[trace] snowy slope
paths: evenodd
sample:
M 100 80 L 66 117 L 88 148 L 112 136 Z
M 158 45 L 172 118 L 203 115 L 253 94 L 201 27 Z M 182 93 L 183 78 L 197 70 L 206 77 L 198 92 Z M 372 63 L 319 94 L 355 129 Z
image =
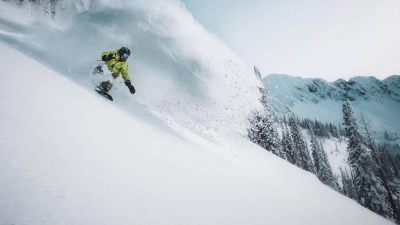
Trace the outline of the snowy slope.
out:
M 0 1 L 0 77 L 0 173 L 0 224 L 279 224 L 283 225 L 294 224 L 391 224 L 390 222 L 364 208 L 320 183 L 314 175 L 303 171 L 258 147 L 239 135 L 226 136 L 226 132 L 218 133 L 218 126 L 205 122 L 214 129 L 195 129 L 184 125 L 189 119 L 197 124 L 204 124 L 204 116 L 214 115 L 225 118 L 235 111 L 213 111 L 220 108 L 206 107 L 200 112 L 181 111 L 180 114 L 170 113 L 170 105 L 145 104 L 146 94 L 129 96 L 121 84 L 112 91 L 117 101 L 111 102 L 98 95 L 85 80 L 78 71 L 79 65 L 70 68 L 71 74 L 66 74 L 62 68 L 70 66 L 62 51 L 51 52 L 33 30 L 39 27 L 47 34 L 55 31 L 20 11 Z M 225 106 L 230 103 L 231 85 L 221 85 L 225 80 L 215 83 L 217 89 L 210 88 L 204 91 L 216 96 L 214 100 L 206 97 L 203 104 Z M 219 120 L 224 131 L 237 129 L 235 122 L 243 120 L 240 113 L 237 118 Z M 235 101 L 234 107 L 248 110 L 255 107 L 241 101 Z M 177 91 L 168 96 L 175 99 L 186 98 L 186 94 Z M 213 81 L 220 79 L 216 73 L 207 73 Z M 239 90 L 250 88 L 253 84 L 244 82 Z M 10 17 L 9 12 L 23 15 L 16 20 Z M 75 40 L 67 35 L 63 40 L 73 44 Z M 220 68 L 227 70 L 232 65 L 228 63 Z M 82 13 L 81 17 L 92 17 L 91 13 Z M 178 60 L 168 67 L 181 65 Z M 245 73 L 234 79 L 244 79 Z M 159 84 L 158 79 L 154 77 L 155 84 Z M 207 61 L 204 65 L 215 65 Z M 221 94 L 227 87 L 226 95 Z M 253 96 L 249 91 L 247 98 Z M 179 121 L 179 115 L 185 117 Z
M 228 145 L 214 144 L 196 136 L 166 130 L 160 121 L 144 115 L 143 108 L 138 106 L 135 113 L 128 114 L 92 91 L 80 87 L 49 69 L 0 42 L 1 51 L 8 53 L 0 56 L 2 80 L 0 84 L 0 109 L 1 115 L 0 156 L 0 200 L 1 204 L 0 224 L 267 224 L 390 224 L 389 222 L 321 184 L 314 175 L 305 172 L 244 140 L 231 141 Z
M 359 113 L 362 109 L 372 121 L 373 127 L 382 133 L 383 129 L 393 132 L 400 132 L 400 118 L 399 114 L 400 110 L 400 76 L 392 76 L 380 81 L 374 77 L 356 77 L 352 78 L 347 82 L 344 80 L 339 80 L 330 83 L 322 79 L 310 79 L 290 76 L 286 75 L 272 74 L 263 78 L 264 87 L 268 93 L 271 104 L 278 113 L 282 115 L 292 110 L 299 118 L 308 118 L 312 119 L 316 118 L 322 122 L 338 124 L 342 124 L 342 101 L 349 99 L 356 113 Z

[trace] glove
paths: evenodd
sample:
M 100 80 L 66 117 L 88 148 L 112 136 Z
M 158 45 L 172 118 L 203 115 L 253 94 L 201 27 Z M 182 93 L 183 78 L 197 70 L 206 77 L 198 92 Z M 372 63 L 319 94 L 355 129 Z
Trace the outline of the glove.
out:
M 116 79 L 118 76 L 118 74 L 114 73 L 111 74 L 114 79 Z
M 125 85 L 128 87 L 131 94 L 135 94 L 136 90 L 135 92 L 135 89 L 131 83 L 130 79 L 129 81 L 128 79 L 126 82 L 125 80 Z
M 114 54 L 110 53 L 109 55 L 103 55 L 102 58 L 103 61 L 108 61 L 114 58 Z

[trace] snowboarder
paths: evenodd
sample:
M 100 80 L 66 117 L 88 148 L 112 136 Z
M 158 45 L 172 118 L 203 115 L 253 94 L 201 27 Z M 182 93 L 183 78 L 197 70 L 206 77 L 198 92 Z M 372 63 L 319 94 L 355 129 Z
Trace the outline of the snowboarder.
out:
M 127 47 L 123 47 L 114 51 L 103 52 L 100 57 L 101 57 L 102 62 L 103 60 L 108 67 L 108 68 L 112 74 L 111 74 L 114 79 L 118 78 L 121 73 L 122 77 L 131 94 L 135 94 L 135 89 L 131 83 L 130 78 L 128 72 L 128 64 L 126 61 L 129 56 L 130 56 L 131 52 Z M 100 89 L 105 92 L 107 92 L 111 89 L 113 85 L 112 82 L 108 81 L 104 81 L 97 87 Z M 103 72 L 101 68 L 101 66 L 97 68 L 99 72 Z

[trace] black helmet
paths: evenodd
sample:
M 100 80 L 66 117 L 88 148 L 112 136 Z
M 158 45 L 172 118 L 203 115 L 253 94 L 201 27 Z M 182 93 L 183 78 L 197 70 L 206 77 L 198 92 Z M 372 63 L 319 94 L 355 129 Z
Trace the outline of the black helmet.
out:
M 126 55 L 130 56 L 131 52 L 127 47 L 121 47 L 118 51 L 119 56 L 121 56 L 125 54 L 128 54 Z M 126 58 L 128 57 L 123 56 Z

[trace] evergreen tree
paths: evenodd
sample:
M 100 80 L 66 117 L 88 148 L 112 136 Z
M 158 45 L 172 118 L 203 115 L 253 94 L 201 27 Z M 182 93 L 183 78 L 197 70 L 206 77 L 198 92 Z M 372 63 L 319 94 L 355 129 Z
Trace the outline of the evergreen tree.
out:
M 301 168 L 305 170 L 310 172 L 315 173 L 315 172 L 307 147 L 307 145 L 301 133 L 301 130 L 297 122 L 297 120 L 294 114 L 292 114 L 292 115 L 289 119 L 289 124 L 291 131 L 291 136 L 293 141 L 293 145 L 295 150 L 296 155 L 295 156 L 295 164 Z
M 379 158 L 378 162 L 380 163 L 380 167 L 378 171 L 382 180 L 384 186 L 388 193 L 387 200 L 390 204 L 393 210 L 393 218 L 396 223 L 400 225 L 400 185 L 395 180 L 395 170 L 396 166 L 391 159 L 391 155 L 386 152 L 382 146 L 378 146 L 376 147 L 378 155 L 376 154 Z
M 254 112 L 256 113 L 253 113 L 249 120 L 250 120 L 250 127 L 248 130 L 248 138 L 253 142 L 257 144 L 263 148 L 269 151 L 271 151 L 275 146 L 279 146 L 278 140 L 270 133 L 271 129 L 271 125 L 263 114 L 259 112 Z
M 390 218 L 392 214 L 392 210 L 386 199 L 387 192 L 383 186 L 379 178 L 374 173 L 376 166 L 371 156 L 371 151 L 367 146 L 363 144 L 363 140 L 359 132 L 352 108 L 348 99 L 347 102 L 343 103 L 343 114 L 346 136 L 348 139 L 348 143 L 347 150 L 349 155 L 348 158 L 348 162 L 354 173 L 354 183 L 357 194 L 357 200 L 361 205 L 387 218 Z
M 280 142 L 278 132 L 275 123 L 275 121 L 277 121 L 276 115 L 270 106 L 268 102 L 266 93 L 264 88 L 262 87 L 258 87 L 259 90 L 261 95 L 260 101 L 263 106 L 264 110 L 265 116 L 263 119 L 263 134 L 266 140 L 265 141 L 265 146 L 264 148 L 278 156 L 284 159 L 285 157 L 282 151 L 281 150 Z M 261 74 L 258 69 L 254 66 L 255 73 L 258 78 L 259 78 L 260 82 L 262 82 L 261 78 Z
M 347 180 L 344 172 L 341 167 L 339 168 L 341 177 L 342 190 L 342 194 L 350 198 L 349 190 Z
M 286 116 L 284 114 L 284 116 L 283 120 L 282 120 L 284 124 L 287 124 Z
M 323 160 L 324 158 L 325 167 L 324 169 L 327 177 L 326 184 L 331 187 L 335 190 L 340 192 L 340 187 L 337 180 L 336 176 L 333 173 L 331 165 L 329 161 L 326 153 L 323 147 L 322 143 L 320 143 L 320 149 Z
M 262 116 L 259 114 L 261 113 L 255 112 L 257 113 L 252 113 L 252 114 L 249 119 L 250 125 L 249 129 L 248 130 L 248 137 L 250 140 L 251 141 L 261 146 L 262 140 L 261 136 L 262 122 Z
M 324 160 L 321 155 L 318 141 L 316 139 L 314 134 L 312 130 L 310 128 L 311 142 L 311 150 L 314 164 L 316 172 L 317 177 L 323 182 L 324 182 L 324 174 L 322 171 L 325 166 L 324 164 Z
M 259 99 L 264 109 L 263 113 L 258 112 L 253 114 L 250 119 L 250 127 L 248 130 L 248 136 L 250 140 L 259 145 L 265 149 L 284 159 L 285 157 L 281 149 L 281 145 L 278 133 L 275 124 L 276 116 L 271 107 L 269 106 L 264 88 L 262 87 L 258 87 L 259 92 L 260 90 L 261 98 Z M 261 75 L 258 69 L 254 67 L 255 74 L 261 83 Z
M 262 77 L 260 72 L 258 68 L 256 67 L 254 67 L 254 72 L 257 77 L 260 81 L 262 81 Z
M 264 88 L 262 87 L 258 87 L 259 91 L 261 95 L 261 98 L 259 99 L 264 108 L 266 115 L 271 119 L 269 120 L 275 121 L 277 120 L 276 115 L 273 110 L 270 106 L 268 102 L 266 93 Z
M 391 181 L 394 180 L 395 176 L 394 171 L 394 166 L 391 161 L 390 158 L 389 154 L 381 147 L 383 146 L 377 146 L 377 150 L 379 157 L 380 155 L 380 160 L 383 172 L 387 178 L 387 179 Z
M 295 165 L 297 165 L 296 163 L 296 159 L 297 157 L 296 152 L 291 135 L 288 128 L 286 124 L 285 125 L 285 137 L 283 137 L 283 140 L 282 140 L 284 144 L 286 153 L 286 159 L 291 163 Z
M 278 133 L 274 124 L 268 117 L 264 117 L 262 120 L 261 131 L 261 138 L 263 139 L 262 143 L 262 147 L 278 156 L 282 158 L 285 158 L 283 152 L 282 154 Z
M 323 183 L 329 186 L 335 190 L 338 191 L 340 190 L 337 182 L 335 176 L 334 176 L 325 152 L 324 151 L 322 146 L 318 141 L 315 136 L 312 130 L 310 128 L 311 143 L 311 147 L 312 155 L 315 167 L 317 178 Z
M 363 132 L 365 143 L 371 150 L 371 155 L 374 162 L 377 166 L 375 169 L 375 172 L 381 181 L 382 185 L 385 189 L 387 193 L 386 198 L 387 202 L 389 203 L 393 213 L 392 217 L 396 222 L 400 224 L 400 210 L 398 210 L 393 193 L 395 192 L 394 188 L 390 184 L 390 173 L 387 175 L 384 171 L 384 167 L 381 161 L 382 158 L 378 151 L 371 135 L 375 133 L 372 129 L 372 127 L 370 124 L 371 120 L 369 119 L 364 111 L 361 111 L 359 115 L 360 126 L 364 132 Z
M 357 197 L 356 192 L 354 185 L 352 176 L 350 176 L 347 172 L 347 170 L 343 171 L 341 167 L 340 169 L 341 173 L 342 187 L 342 191 L 344 195 L 352 199 L 356 200 Z
M 283 123 L 281 125 L 282 131 L 281 146 L 281 150 L 284 156 L 284 159 L 288 160 L 288 153 L 289 149 L 288 148 L 286 139 L 286 135 Z
M 358 120 L 360 122 L 361 126 L 360 126 L 362 131 L 364 131 L 360 133 L 363 134 L 363 139 L 365 140 L 365 144 L 374 152 L 371 153 L 376 154 L 376 147 L 372 137 L 372 135 L 376 133 L 376 132 L 372 130 L 371 121 L 367 116 L 365 112 L 363 111 L 361 111 L 359 115 Z

